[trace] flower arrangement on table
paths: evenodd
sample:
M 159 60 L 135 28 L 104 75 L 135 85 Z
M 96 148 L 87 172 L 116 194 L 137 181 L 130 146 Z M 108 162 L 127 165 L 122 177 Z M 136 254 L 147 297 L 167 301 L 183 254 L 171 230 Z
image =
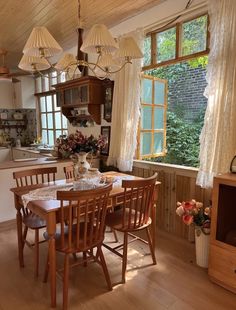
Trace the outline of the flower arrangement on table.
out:
M 177 202 L 177 206 L 176 213 L 181 217 L 182 217 L 183 222 L 187 225 L 194 224 L 203 228 L 210 228 L 211 216 L 211 207 L 204 207 L 202 202 L 199 202 L 193 199 L 190 201 Z
M 80 131 L 76 130 L 76 132 L 68 135 L 61 135 L 56 141 L 56 146 L 59 158 L 69 158 L 72 154 L 82 152 L 91 153 L 92 155 L 96 155 L 98 151 L 100 151 L 105 148 L 105 147 L 107 143 L 107 138 L 103 136 L 99 135 L 98 139 L 91 135 L 88 138 L 87 136 L 82 134 Z

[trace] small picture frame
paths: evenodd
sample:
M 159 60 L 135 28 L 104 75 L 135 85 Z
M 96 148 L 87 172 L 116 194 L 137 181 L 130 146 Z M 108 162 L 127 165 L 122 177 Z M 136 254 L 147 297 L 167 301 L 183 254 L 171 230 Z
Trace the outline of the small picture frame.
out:
M 101 126 L 101 135 L 107 138 L 107 144 L 105 148 L 101 150 L 100 154 L 103 155 L 104 155 L 108 156 L 109 154 L 110 138 L 110 128 L 112 127 L 108 126 Z

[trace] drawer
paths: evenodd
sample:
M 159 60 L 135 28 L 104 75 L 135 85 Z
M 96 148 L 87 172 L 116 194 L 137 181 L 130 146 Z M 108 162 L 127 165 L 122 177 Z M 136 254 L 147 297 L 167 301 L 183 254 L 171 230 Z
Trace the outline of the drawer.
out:
M 222 248 L 215 245 L 210 245 L 210 249 L 209 264 L 208 273 L 211 278 L 212 276 L 212 280 L 218 283 L 235 292 L 236 292 L 236 247 L 235 250 L 231 250 L 232 248 L 233 247 L 229 247 L 229 249 Z

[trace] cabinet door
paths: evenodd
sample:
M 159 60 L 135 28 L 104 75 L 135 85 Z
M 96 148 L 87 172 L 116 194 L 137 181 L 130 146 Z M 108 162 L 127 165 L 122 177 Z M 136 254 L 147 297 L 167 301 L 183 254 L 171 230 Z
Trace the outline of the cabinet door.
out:
M 84 104 L 89 103 L 89 86 L 87 85 L 81 85 L 79 88 L 79 93 L 80 103 Z
M 57 91 L 56 94 L 57 106 L 60 107 L 64 105 L 64 91 Z

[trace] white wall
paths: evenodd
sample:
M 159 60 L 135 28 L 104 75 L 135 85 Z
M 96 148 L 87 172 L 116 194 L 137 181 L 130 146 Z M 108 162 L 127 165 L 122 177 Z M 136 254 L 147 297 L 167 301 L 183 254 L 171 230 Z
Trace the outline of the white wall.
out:
M 30 76 L 24 76 L 16 78 L 21 81 L 13 84 L 14 92 L 14 102 L 15 108 L 24 108 L 26 109 L 35 108 L 35 99 L 34 95 L 35 91 L 34 86 L 34 79 Z
M 6 81 L 4 81 L 0 80 L 0 108 L 2 109 L 7 108 L 5 109 L 10 109 L 14 108 L 13 103 L 13 86 L 12 82 Z

